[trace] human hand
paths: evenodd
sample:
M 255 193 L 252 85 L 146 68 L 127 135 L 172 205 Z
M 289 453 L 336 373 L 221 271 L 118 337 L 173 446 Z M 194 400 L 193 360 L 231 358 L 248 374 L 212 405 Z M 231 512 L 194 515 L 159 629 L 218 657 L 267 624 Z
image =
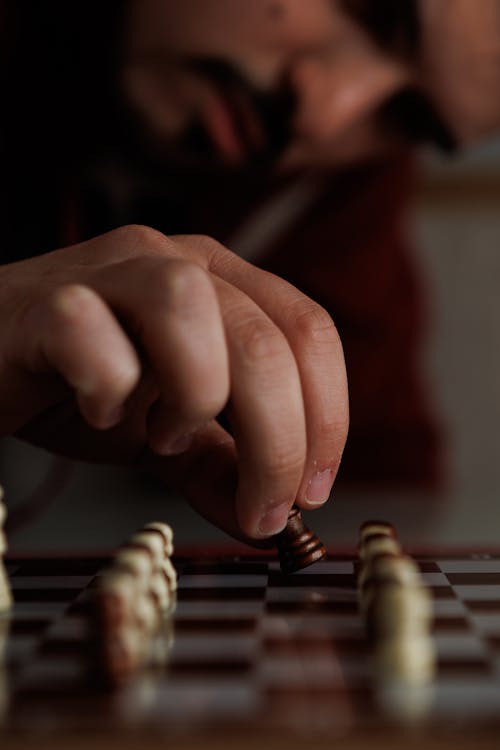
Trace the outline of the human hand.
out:
M 177 486 L 200 513 L 235 536 L 262 539 L 282 529 L 292 502 L 306 509 L 326 500 L 338 467 L 346 437 L 348 418 L 347 386 L 341 343 L 328 313 L 288 283 L 245 262 L 213 240 L 198 235 L 169 238 L 145 227 L 124 227 L 81 244 L 0 268 L 0 313 L 4 322 L 0 334 L 0 434 L 13 433 L 51 450 L 87 460 L 135 463 L 146 466 Z M 224 409 L 231 426 L 231 435 L 215 419 Z

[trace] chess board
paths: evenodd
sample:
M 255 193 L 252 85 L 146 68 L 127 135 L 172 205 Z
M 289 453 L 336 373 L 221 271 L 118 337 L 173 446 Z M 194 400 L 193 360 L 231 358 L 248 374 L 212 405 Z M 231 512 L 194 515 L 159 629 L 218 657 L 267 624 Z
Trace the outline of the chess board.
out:
M 161 632 L 160 657 L 118 690 L 105 690 L 89 676 L 88 605 L 96 580 L 108 560 L 104 557 L 7 559 L 7 567 L 16 604 L 9 618 L 0 618 L 0 633 L 5 636 L 3 666 L 0 676 L 0 720 L 4 730 L 39 732 L 148 728 L 184 737 L 186 733 L 272 731 L 346 737 L 354 730 L 398 726 L 407 721 L 459 731 L 485 728 L 500 729 L 500 554 L 439 555 L 415 557 L 434 600 L 434 637 L 437 655 L 437 674 L 434 684 L 415 695 L 398 685 L 396 702 L 374 674 L 369 645 L 357 606 L 355 556 L 333 556 L 291 576 L 282 575 L 275 558 L 262 556 L 178 557 L 174 560 L 180 579 L 175 613 Z

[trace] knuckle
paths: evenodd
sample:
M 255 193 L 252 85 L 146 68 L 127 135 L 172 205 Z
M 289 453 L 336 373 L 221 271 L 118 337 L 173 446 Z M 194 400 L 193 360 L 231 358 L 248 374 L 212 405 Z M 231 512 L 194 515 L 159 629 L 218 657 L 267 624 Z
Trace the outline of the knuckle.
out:
M 219 383 L 207 384 L 202 388 L 200 388 L 200 380 L 195 377 L 189 379 L 185 379 L 177 385 L 177 393 L 171 393 L 172 409 L 191 421 L 194 421 L 202 423 L 212 419 L 220 413 L 226 404 L 229 396 L 229 388 L 228 384 Z
M 199 235 L 194 235 L 193 239 L 199 247 L 203 249 L 204 255 L 209 258 L 210 258 L 220 253 L 227 252 L 226 248 L 219 242 L 214 238 L 208 235 L 201 234 Z
M 303 301 L 292 311 L 292 317 L 293 329 L 298 337 L 302 339 L 317 345 L 322 345 L 336 343 L 339 339 L 338 333 L 332 318 L 326 310 L 318 304 L 309 299 L 305 304 Z
M 141 369 L 139 363 L 136 359 L 131 357 L 124 361 L 123 359 L 119 361 L 110 362 L 109 373 L 107 387 L 109 387 L 110 393 L 120 400 L 129 395 L 139 383 L 141 374 Z
M 211 288 L 211 283 L 207 274 L 198 264 L 182 260 L 176 260 L 162 263 L 159 268 L 155 269 L 152 274 L 152 289 L 159 301 L 163 301 L 170 307 L 186 307 L 191 308 L 200 298 L 205 296 L 207 289 Z
M 235 256 L 231 251 L 214 238 L 210 236 L 201 234 L 195 235 L 186 235 L 182 237 L 182 245 L 189 254 L 194 253 L 194 256 L 201 259 L 201 261 L 206 268 L 217 273 L 223 273 L 231 264 L 234 260 Z
M 305 459 L 304 452 L 294 446 L 281 444 L 270 451 L 268 451 L 261 467 L 263 475 L 271 477 L 274 483 L 288 481 L 291 477 L 296 478 L 300 477 L 303 470 Z
M 255 318 L 240 325 L 235 332 L 235 339 L 241 353 L 243 359 L 250 364 L 257 364 L 290 356 L 290 351 L 289 346 L 285 338 L 282 334 L 272 323 L 260 318 Z
M 165 252 L 168 249 L 174 247 L 174 243 L 169 238 L 159 231 L 146 225 L 136 224 L 128 224 L 114 230 L 114 236 L 117 241 L 125 246 L 130 248 L 133 252 L 143 252 L 144 250 Z
M 49 315 L 51 325 L 58 329 L 64 329 L 72 327 L 78 324 L 85 316 L 89 308 L 95 304 L 95 295 L 89 288 L 78 284 L 69 284 L 59 287 L 52 292 L 47 301 L 47 311 Z

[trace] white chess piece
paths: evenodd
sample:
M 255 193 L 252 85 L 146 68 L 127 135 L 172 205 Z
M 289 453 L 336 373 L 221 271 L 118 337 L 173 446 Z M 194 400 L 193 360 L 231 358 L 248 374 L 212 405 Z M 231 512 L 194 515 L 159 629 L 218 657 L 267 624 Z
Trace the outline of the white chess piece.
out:
M 12 607 L 12 597 L 6 572 L 3 561 L 3 558 L 7 550 L 7 543 L 5 534 L 3 527 L 6 516 L 6 508 L 2 501 L 3 495 L 3 490 L 0 486 L 0 613 L 7 611 Z

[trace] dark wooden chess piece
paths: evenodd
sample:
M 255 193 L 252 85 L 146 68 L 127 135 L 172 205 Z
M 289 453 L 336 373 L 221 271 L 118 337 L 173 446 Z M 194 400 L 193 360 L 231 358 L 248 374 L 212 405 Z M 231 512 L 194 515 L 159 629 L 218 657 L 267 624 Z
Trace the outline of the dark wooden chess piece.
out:
M 303 522 L 299 508 L 294 505 L 290 511 L 286 528 L 275 537 L 281 569 L 283 573 L 289 574 L 300 570 L 325 557 L 326 549 L 319 539 Z

